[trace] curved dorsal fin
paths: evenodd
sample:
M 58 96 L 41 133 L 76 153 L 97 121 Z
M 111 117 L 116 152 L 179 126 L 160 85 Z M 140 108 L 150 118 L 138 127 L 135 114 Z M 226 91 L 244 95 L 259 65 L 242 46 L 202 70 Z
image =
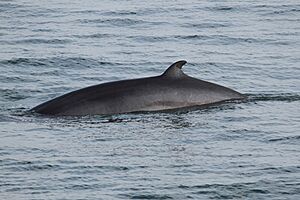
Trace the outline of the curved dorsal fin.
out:
M 182 66 L 186 64 L 188 62 L 184 60 L 179 60 L 181 61 L 178 61 L 172 64 L 162 75 L 163 76 L 171 77 L 174 78 L 178 78 L 186 76 L 182 71 Z

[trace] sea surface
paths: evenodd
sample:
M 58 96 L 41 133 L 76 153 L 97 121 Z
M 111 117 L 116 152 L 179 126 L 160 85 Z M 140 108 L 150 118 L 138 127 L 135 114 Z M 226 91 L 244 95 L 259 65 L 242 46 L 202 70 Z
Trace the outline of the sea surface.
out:
M 127 0 L 89 0 L 85 1 L 69 0 L 0 0 L 0 200 L 36 199 L 62 200 L 93 199 L 113 200 L 118 199 L 284 199 L 300 200 L 300 2 L 295 0 L 278 1 L 242 0 L 238 1 L 154 0 L 149 1 Z M 188 75 L 232 88 L 247 95 L 248 99 L 242 102 L 232 102 L 204 109 L 180 111 L 114 115 L 110 116 L 50 117 L 27 113 L 31 108 L 50 99 L 79 88 L 110 81 L 158 75 L 174 62 L 183 59 L 189 61 L 183 69 Z

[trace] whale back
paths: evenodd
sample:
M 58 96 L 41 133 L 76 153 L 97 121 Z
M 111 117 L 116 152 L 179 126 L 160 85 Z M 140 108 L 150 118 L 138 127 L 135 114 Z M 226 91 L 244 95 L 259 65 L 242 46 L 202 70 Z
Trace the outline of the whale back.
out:
M 215 103 L 233 99 L 243 99 L 243 95 L 229 88 L 205 81 L 188 76 L 182 71 L 182 67 L 188 62 L 181 60 L 168 67 L 162 75 L 158 76 L 135 79 L 116 81 L 92 86 L 68 93 L 39 105 L 31 109 L 38 113 L 52 115 L 77 115 L 100 114 L 111 114 L 132 112 L 141 111 L 152 111 L 169 109 Z

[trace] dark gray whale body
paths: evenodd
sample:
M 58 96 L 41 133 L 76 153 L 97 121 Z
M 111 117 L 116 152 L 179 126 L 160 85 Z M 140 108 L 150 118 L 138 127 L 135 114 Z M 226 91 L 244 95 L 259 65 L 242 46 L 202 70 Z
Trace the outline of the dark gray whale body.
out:
M 180 108 L 194 106 L 199 106 L 231 100 L 244 99 L 243 95 L 231 89 L 212 83 L 193 78 L 183 73 L 181 69 L 187 61 L 178 61 L 170 66 L 162 75 L 153 77 L 127 80 L 105 83 L 77 90 L 66 94 L 32 108 L 31 110 L 41 114 L 54 115 L 61 115 L 65 116 L 72 115 L 85 115 L 108 114 L 128 113 L 142 111 L 156 111 Z

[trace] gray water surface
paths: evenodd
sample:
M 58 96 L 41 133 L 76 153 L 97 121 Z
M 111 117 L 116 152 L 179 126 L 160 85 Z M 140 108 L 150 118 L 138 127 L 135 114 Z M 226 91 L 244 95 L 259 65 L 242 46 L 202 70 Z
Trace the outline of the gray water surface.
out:
M 109 0 L 67 1 L 1 0 L 0 5 L 0 199 L 199 199 L 300 199 L 300 55 L 300 3 L 296 1 L 209 1 L 177 0 L 157 1 Z M 244 102 L 234 102 L 199 110 L 115 115 L 111 116 L 49 117 L 26 113 L 30 108 L 49 99 L 80 88 L 109 81 L 157 75 L 161 74 L 171 63 L 183 59 L 189 61 L 183 70 L 191 76 L 227 86 L 248 95 L 248 100 Z

